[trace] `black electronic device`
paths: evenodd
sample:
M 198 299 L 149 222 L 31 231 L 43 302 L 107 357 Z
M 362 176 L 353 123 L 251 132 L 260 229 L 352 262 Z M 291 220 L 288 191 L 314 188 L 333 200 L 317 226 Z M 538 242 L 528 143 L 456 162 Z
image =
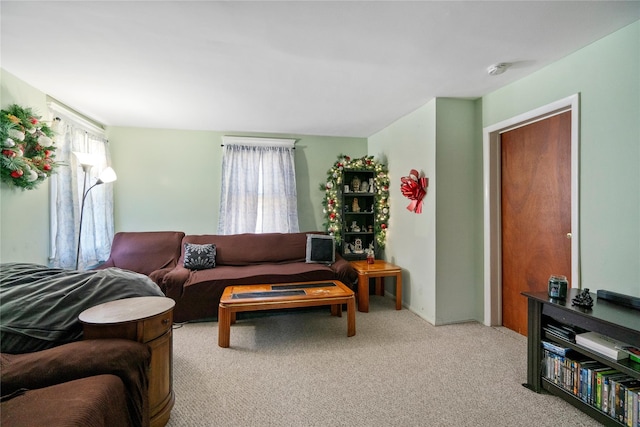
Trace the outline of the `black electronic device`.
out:
M 624 305 L 635 309 L 640 311 L 640 297 L 636 297 L 628 295 L 617 293 L 612 291 L 604 290 L 597 290 L 597 298 L 609 301 L 620 305 Z

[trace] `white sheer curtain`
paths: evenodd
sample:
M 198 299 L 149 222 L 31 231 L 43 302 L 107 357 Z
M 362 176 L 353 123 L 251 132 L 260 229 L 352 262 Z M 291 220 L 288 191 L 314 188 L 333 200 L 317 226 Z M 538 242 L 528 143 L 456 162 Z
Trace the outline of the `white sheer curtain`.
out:
M 218 234 L 260 233 L 277 232 L 299 232 L 294 157 L 293 146 L 284 146 L 255 144 L 237 144 L 226 141 L 224 148 L 222 170 L 222 183 L 218 230 Z
M 51 266 L 63 268 L 75 268 L 83 185 L 85 177 L 82 168 L 73 152 L 89 153 L 98 161 L 87 175 L 87 189 L 94 184 L 102 171 L 110 165 L 110 159 L 107 141 L 98 129 L 87 130 L 86 126 L 74 121 L 74 117 L 66 117 L 52 108 L 53 116 L 58 118 L 53 122 L 56 133 L 56 160 L 64 163 L 51 178 Z M 95 186 L 89 193 L 85 201 L 79 261 L 79 269 L 84 269 L 107 259 L 109 254 L 114 232 L 112 183 Z

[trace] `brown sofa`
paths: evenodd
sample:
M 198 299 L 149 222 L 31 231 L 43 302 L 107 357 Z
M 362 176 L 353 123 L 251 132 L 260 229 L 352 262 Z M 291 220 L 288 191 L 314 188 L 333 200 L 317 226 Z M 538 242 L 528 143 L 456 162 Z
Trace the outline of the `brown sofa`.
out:
M 181 256 L 173 270 L 165 274 L 161 283 L 158 283 L 165 294 L 176 301 L 174 312 L 174 321 L 179 322 L 217 317 L 219 301 L 226 286 L 235 285 L 285 283 L 330 280 L 339 280 L 352 288 L 357 279 L 357 273 L 346 260 L 336 254 L 336 262 L 330 265 L 306 262 L 306 249 L 307 233 L 265 233 L 261 234 L 218 235 L 188 235 L 184 237 Z M 210 243 L 216 246 L 216 268 L 204 270 L 189 270 L 183 266 L 185 243 L 205 244 Z
M 141 232 L 135 233 L 119 232 L 113 240 L 111 260 L 99 267 L 117 266 L 146 274 L 159 285 L 165 295 L 177 301 L 173 313 L 175 322 L 217 318 L 218 303 L 225 287 L 231 285 L 267 283 L 285 283 L 328 280 L 339 280 L 353 288 L 357 280 L 357 273 L 346 260 L 336 253 L 336 261 L 331 265 L 306 262 L 306 250 L 307 234 L 325 234 L 321 232 L 279 233 L 224 235 L 186 235 L 177 243 L 178 232 Z M 203 270 L 190 270 L 184 267 L 184 247 L 185 243 L 214 244 L 216 248 L 215 268 Z M 174 255 L 172 262 L 166 260 Z M 152 267 L 158 269 L 149 272 Z
M 0 424 L 4 427 L 33 426 L 87 426 L 100 427 L 123 426 L 140 426 L 145 427 L 149 425 L 148 390 L 147 370 L 150 362 L 151 353 L 146 345 L 134 341 L 117 339 L 104 339 L 73 342 L 49 349 L 25 354 L 0 354 L 2 400 L 0 404 Z

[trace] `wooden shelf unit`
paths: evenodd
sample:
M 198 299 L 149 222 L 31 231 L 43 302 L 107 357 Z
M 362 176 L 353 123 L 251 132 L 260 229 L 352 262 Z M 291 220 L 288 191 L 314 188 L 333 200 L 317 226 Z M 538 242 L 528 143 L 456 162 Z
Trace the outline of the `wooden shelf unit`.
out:
M 591 309 L 571 306 L 571 300 L 581 291 L 570 288 L 566 300 L 551 299 L 546 292 L 523 293 L 528 299 L 528 318 L 527 383 L 523 385 L 539 394 L 544 390 L 565 400 L 603 424 L 609 426 L 627 426 L 599 409 L 585 402 L 573 394 L 543 377 L 542 366 L 543 352 L 541 340 L 553 342 L 561 346 L 570 348 L 587 357 L 635 378 L 640 379 L 640 364 L 628 359 L 617 361 L 613 360 L 571 341 L 546 333 L 543 327 L 550 323 L 567 325 L 602 334 L 631 345 L 640 346 L 640 311 L 604 300 L 599 300 L 593 293 L 594 304 Z
M 369 170 L 343 169 L 343 184 L 339 194 L 342 200 L 342 233 L 343 237 L 340 252 L 343 257 L 350 260 L 366 259 L 366 252 L 358 253 L 351 252 L 346 249 L 349 245 L 354 245 L 358 238 L 362 243 L 363 250 L 367 250 L 372 243 L 375 251 L 373 252 L 378 253 L 377 241 L 375 237 L 376 221 L 376 194 L 371 188 L 367 188 L 367 192 L 359 191 L 354 191 L 352 183 L 356 176 L 363 182 L 370 186 L 370 182 L 374 181 L 375 172 Z M 360 212 L 354 212 L 353 207 L 353 201 L 357 198 L 360 209 Z M 352 225 L 354 222 L 360 227 L 360 231 L 352 231 Z M 350 188 L 347 192 L 345 187 Z

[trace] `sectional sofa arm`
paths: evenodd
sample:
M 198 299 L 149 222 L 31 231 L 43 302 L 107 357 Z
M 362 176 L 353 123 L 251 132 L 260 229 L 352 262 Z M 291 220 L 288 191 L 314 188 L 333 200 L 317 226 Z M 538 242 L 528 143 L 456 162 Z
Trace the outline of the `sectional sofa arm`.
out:
M 334 272 L 338 280 L 339 280 L 348 286 L 353 287 L 357 281 L 358 276 L 356 271 L 347 260 L 343 258 L 337 253 L 335 261 L 331 266 L 331 268 Z
M 178 265 L 165 274 L 162 280 L 162 284 L 160 286 L 165 295 L 175 300 L 179 299 L 182 295 L 184 285 L 190 277 L 191 271 L 180 265 Z
M 148 277 L 161 288 L 162 291 L 165 292 L 164 281 L 165 276 L 170 272 L 174 270 L 175 267 L 165 267 L 167 268 L 162 268 L 154 271 L 150 273 Z

